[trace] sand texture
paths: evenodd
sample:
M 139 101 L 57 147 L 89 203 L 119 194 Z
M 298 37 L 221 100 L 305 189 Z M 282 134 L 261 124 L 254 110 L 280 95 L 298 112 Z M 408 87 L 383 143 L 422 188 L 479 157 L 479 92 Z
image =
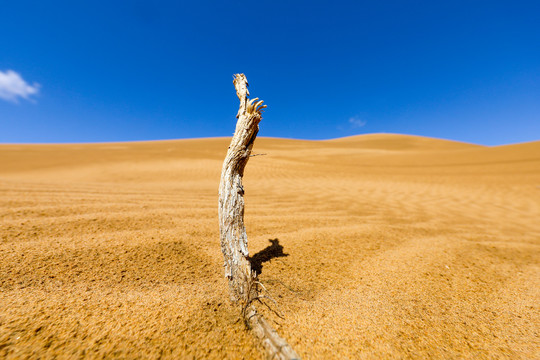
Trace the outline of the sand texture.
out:
M 276 300 L 285 320 L 258 306 L 304 359 L 540 359 L 540 142 L 494 147 L 489 147 L 411 136 L 379 134 L 324 141 L 310 141 L 258 138 L 253 152 L 268 154 L 251 158 L 245 173 L 246 224 L 250 250 L 262 281 Z M 160 359 L 260 359 L 263 353 L 251 333 L 239 321 L 239 309 L 229 304 L 218 233 L 217 192 L 221 168 L 229 138 L 129 143 L 45 145 L 0 145 L 0 358 L 13 359 L 85 358 Z

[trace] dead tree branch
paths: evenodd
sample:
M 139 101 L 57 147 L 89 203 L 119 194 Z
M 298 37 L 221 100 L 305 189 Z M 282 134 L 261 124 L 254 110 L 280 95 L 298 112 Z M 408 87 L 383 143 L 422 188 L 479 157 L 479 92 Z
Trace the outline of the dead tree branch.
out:
M 261 341 L 267 352 L 268 357 L 274 359 L 299 359 L 299 357 L 285 340 L 280 337 L 277 333 L 257 311 L 252 302 L 260 298 L 256 272 L 252 271 L 248 256 L 247 236 L 244 224 L 244 189 L 242 185 L 242 179 L 245 167 L 250 157 L 253 145 L 259 129 L 258 125 L 262 118 L 261 111 L 267 105 L 262 105 L 263 101 L 257 98 L 249 99 L 248 83 L 244 74 L 236 74 L 233 82 L 240 102 L 237 118 L 236 128 L 223 164 L 219 189 L 219 215 L 221 248 L 224 256 L 224 270 L 229 282 L 231 300 L 242 305 L 244 320 Z

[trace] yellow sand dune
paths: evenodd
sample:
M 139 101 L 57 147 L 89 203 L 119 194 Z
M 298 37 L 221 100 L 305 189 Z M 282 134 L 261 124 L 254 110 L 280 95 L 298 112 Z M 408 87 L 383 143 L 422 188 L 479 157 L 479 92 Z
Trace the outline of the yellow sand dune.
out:
M 247 165 L 244 181 L 246 193 L 246 223 L 251 251 L 261 270 L 260 278 L 276 300 L 286 319 L 280 319 L 269 311 L 265 314 L 305 359 L 490 358 L 539 359 L 540 295 L 540 142 L 491 147 L 406 135 L 374 134 L 324 141 L 257 138 L 253 157 Z M 261 358 L 260 348 L 238 320 L 240 310 L 229 304 L 220 251 L 217 216 L 217 191 L 222 162 L 230 139 L 218 138 L 126 143 L 45 145 L 0 145 L 0 358 L 189 358 Z

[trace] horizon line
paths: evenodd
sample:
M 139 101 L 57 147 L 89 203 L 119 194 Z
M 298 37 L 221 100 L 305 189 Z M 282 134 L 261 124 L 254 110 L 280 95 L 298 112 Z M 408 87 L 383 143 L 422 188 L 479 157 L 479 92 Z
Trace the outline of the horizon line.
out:
M 315 142 L 324 141 L 330 141 L 358 137 L 380 135 L 402 136 L 415 137 L 440 140 L 487 147 L 491 147 L 531 143 L 540 141 L 540 139 L 536 140 L 517 142 L 506 143 L 494 145 L 488 145 L 453 139 L 422 135 L 401 133 L 381 132 L 376 132 L 374 133 L 366 133 L 333 138 L 321 139 L 314 139 L 296 138 L 273 136 L 258 136 L 258 138 L 304 141 L 311 141 Z M 216 136 L 202 137 L 180 138 L 149 139 L 139 140 L 123 140 L 101 141 L 90 141 L 72 142 L 68 141 L 64 142 L 0 142 L 0 146 L 3 145 L 76 145 L 109 144 L 141 143 L 150 142 L 182 141 L 193 140 L 222 139 L 228 139 L 232 138 L 232 134 L 231 136 Z

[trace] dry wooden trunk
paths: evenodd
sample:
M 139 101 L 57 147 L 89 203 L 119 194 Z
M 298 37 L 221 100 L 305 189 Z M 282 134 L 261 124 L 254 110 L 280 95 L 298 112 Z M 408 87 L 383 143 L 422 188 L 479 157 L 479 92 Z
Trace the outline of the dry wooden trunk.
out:
M 258 125 L 262 118 L 261 110 L 267 106 L 257 99 L 248 100 L 249 93 L 247 80 L 244 74 L 236 74 L 233 82 L 240 102 L 236 128 L 223 164 L 219 189 L 219 215 L 221 248 L 224 256 L 225 276 L 229 279 L 230 295 L 232 301 L 241 303 L 243 309 L 242 313 L 245 321 L 259 338 L 266 350 L 269 358 L 276 359 L 299 359 L 299 357 L 283 338 L 279 337 L 276 331 L 272 329 L 266 320 L 260 315 L 252 304 L 259 296 L 257 276 L 252 270 L 248 257 L 248 251 L 247 236 L 244 224 L 244 190 L 242 184 L 244 169 L 249 159 L 253 145 L 259 129 Z
M 244 190 L 242 184 L 243 173 L 248 160 L 259 128 L 258 125 L 261 119 L 261 109 L 265 107 L 257 98 L 248 101 L 249 92 L 247 80 L 244 74 L 236 74 L 234 83 L 240 102 L 240 107 L 237 115 L 238 119 L 235 132 L 230 144 L 227 155 L 223 164 L 219 192 L 219 213 L 221 246 L 225 261 L 225 275 L 229 280 L 231 300 L 247 303 L 256 295 L 255 275 L 252 271 L 248 257 L 248 251 L 247 236 L 244 224 Z

